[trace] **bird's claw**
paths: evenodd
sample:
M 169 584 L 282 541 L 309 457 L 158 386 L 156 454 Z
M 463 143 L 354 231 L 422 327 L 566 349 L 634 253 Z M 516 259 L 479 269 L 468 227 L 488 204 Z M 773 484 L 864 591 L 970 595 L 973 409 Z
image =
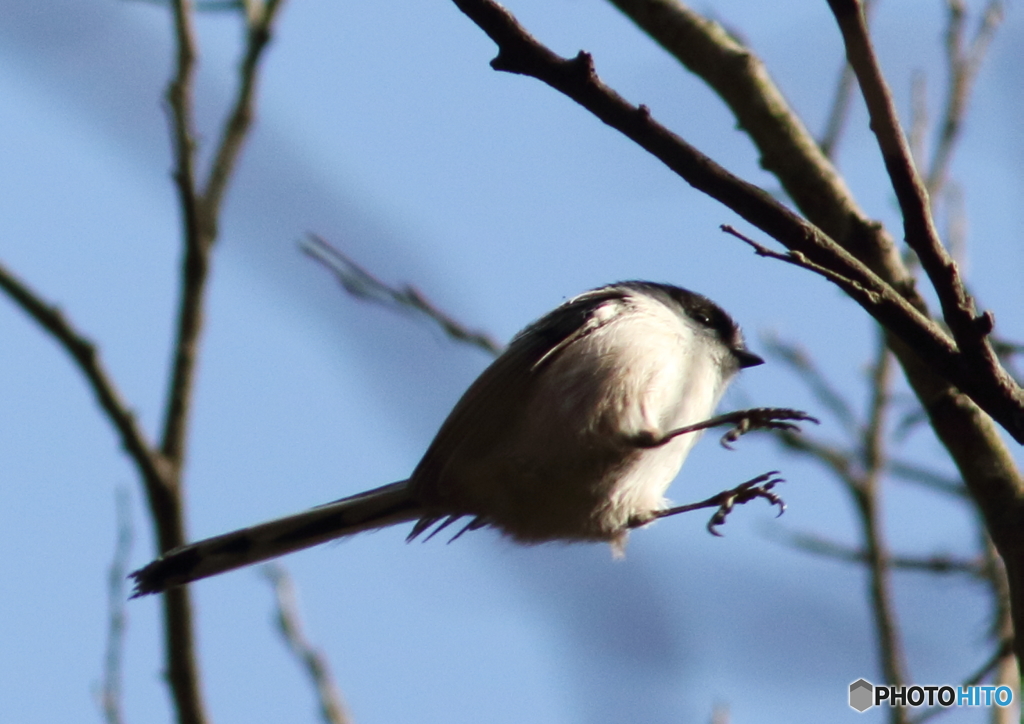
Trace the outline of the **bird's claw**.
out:
M 819 420 L 803 411 L 787 408 L 754 408 L 730 414 L 735 425 L 732 429 L 725 433 L 720 440 L 720 444 L 727 449 L 732 449 L 731 443 L 735 442 L 744 434 L 753 430 L 778 430 L 790 432 L 798 432 L 800 428 L 795 422 L 806 421 L 818 424 Z
M 727 517 L 737 504 L 743 504 L 757 498 L 764 498 L 771 504 L 779 507 L 778 517 L 784 513 L 786 508 L 785 502 L 771 489 L 777 484 L 785 481 L 777 476 L 779 471 L 772 471 L 761 475 L 730 490 L 721 493 L 713 499 L 720 505 L 707 524 L 707 530 L 713 535 L 721 537 L 722 535 L 716 528 L 725 523 Z

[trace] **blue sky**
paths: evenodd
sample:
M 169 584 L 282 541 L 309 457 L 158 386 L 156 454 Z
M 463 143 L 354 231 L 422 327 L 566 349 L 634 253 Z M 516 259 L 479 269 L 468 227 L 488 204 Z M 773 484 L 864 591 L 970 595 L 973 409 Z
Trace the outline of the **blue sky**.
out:
M 265 63 L 258 120 L 227 200 L 211 288 L 187 475 L 191 535 L 198 539 L 406 477 L 457 397 L 489 360 L 414 320 L 351 300 L 296 247 L 307 232 L 317 232 L 388 281 L 413 283 L 455 317 L 504 339 L 570 295 L 609 281 L 639 277 L 675 283 L 710 295 L 740 321 L 755 352 L 768 332 L 801 344 L 860 405 L 873 332 L 864 314 L 821 279 L 755 255 L 717 229 L 723 222 L 750 231 L 734 214 L 699 194 L 622 137 L 537 81 L 492 72 L 493 44 L 450 3 L 288 3 Z M 515 547 L 486 530 L 446 544 L 406 545 L 400 528 L 289 556 L 309 634 L 324 651 L 357 722 L 706 722 L 714 705 L 728 705 L 734 722 L 845 720 L 848 682 L 877 676 L 862 571 L 790 551 L 770 540 L 772 530 L 815 531 L 854 542 L 857 526 L 844 492 L 824 473 L 751 436 L 729 453 L 707 438 L 692 455 L 670 494 L 678 503 L 700 499 L 771 468 L 784 470 L 789 511 L 780 521 L 757 503 L 735 513 L 722 540 L 707 536 L 701 516 L 665 521 L 633 535 L 625 561 L 613 561 L 606 546 Z M 92 338 L 147 432 L 156 429 L 166 380 L 179 244 L 167 130 L 161 102 L 172 59 L 167 12 L 150 2 L 0 1 L 0 257 Z M 114 543 L 115 490 L 128 489 L 134 510 L 134 565 L 146 563 L 154 550 L 136 478 L 86 387 L 61 351 L 5 299 L 0 302 L 0 611 L 0 716 L 7 721 L 93 721 L 105 631 L 106 573 Z M 1022 60 L 1024 21 L 1012 6 L 984 71 L 953 174 L 964 190 L 970 236 L 967 268 L 973 288 L 1007 338 L 1024 339 Z M 604 80 L 735 172 L 774 189 L 748 142 L 716 98 L 607 4 L 593 0 L 521 1 L 508 6 L 537 37 L 563 55 L 589 49 Z M 195 585 L 202 672 L 214 721 L 316 721 L 312 692 L 272 629 L 269 587 L 248 569 Z M 825 3 L 730 1 L 695 6 L 734 28 L 759 52 L 811 129 L 821 129 L 842 51 Z M 914 681 L 952 684 L 987 657 L 983 592 L 955 581 L 904 575 L 896 583 Z M 881 3 L 875 22 L 880 55 L 905 116 L 912 72 L 925 69 L 934 119 L 941 87 L 941 2 L 905 1 Z M 897 484 L 885 496 L 890 541 L 902 552 L 952 553 L 972 551 L 972 523 L 950 503 Z M 131 723 L 171 720 L 162 678 L 157 601 L 132 601 L 125 661 L 125 706 Z M 202 60 L 197 106 L 206 149 L 212 145 L 232 82 L 240 31 L 228 15 L 201 17 Z M 839 162 L 861 204 L 900 235 L 893 204 L 863 112 L 857 108 Z M 799 382 L 779 362 L 745 371 L 722 405 L 815 406 Z M 948 472 L 950 464 L 925 432 L 907 441 L 908 454 Z M 834 424 L 813 432 L 837 440 Z

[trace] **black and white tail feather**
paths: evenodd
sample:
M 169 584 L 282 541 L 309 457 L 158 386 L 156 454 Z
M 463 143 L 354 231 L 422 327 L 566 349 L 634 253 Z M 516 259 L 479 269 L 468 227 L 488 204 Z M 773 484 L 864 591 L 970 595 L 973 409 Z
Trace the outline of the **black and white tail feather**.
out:
M 410 497 L 408 481 L 401 481 L 336 501 L 293 515 L 210 538 L 172 550 L 130 575 L 135 583 L 134 597 L 160 592 L 169 588 L 264 561 L 352 534 L 416 520 L 422 516 L 421 507 Z

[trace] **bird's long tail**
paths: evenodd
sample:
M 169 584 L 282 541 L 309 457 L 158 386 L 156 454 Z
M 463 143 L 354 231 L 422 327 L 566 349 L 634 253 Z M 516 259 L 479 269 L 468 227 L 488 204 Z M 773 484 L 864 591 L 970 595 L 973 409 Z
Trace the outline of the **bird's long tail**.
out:
M 134 597 L 161 592 L 173 587 L 249 565 L 355 533 L 418 519 L 424 512 L 410 494 L 408 481 L 401 481 L 343 499 L 297 514 L 210 538 L 174 549 L 129 575 L 135 582 Z

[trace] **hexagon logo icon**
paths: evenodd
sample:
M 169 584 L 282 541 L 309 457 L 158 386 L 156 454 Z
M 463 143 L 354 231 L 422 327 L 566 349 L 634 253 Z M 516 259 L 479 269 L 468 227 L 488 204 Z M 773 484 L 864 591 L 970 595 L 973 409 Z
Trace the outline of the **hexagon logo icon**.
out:
M 849 691 L 849 703 L 850 707 L 862 713 L 873 706 L 873 685 L 862 678 L 850 684 Z

